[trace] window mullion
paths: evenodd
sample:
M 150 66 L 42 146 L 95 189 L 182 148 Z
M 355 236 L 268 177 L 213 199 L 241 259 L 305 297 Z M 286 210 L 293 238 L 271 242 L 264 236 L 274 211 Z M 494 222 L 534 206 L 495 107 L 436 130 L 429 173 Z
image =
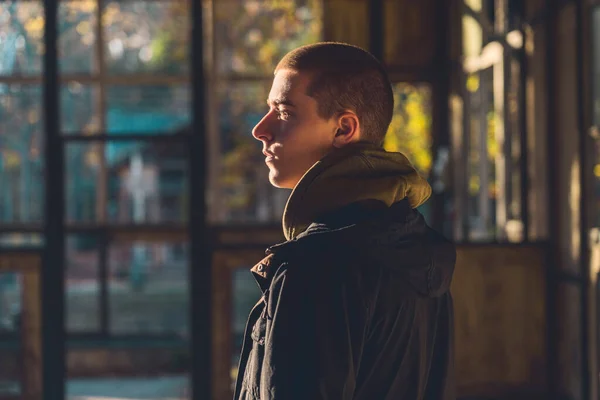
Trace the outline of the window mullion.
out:
M 106 106 L 106 73 L 104 59 L 104 29 L 102 16 L 103 10 L 103 0 L 97 0 L 97 12 L 96 16 L 97 20 L 96 29 L 96 69 L 98 72 L 98 100 L 96 104 L 99 123 L 99 132 L 106 132 L 107 125 L 106 120 L 107 113 Z M 101 241 L 99 266 L 100 302 L 100 329 L 102 334 L 108 335 L 109 331 L 110 314 L 108 292 L 108 280 L 109 278 L 107 260 L 108 245 L 106 234 L 102 234 Z M 100 155 L 99 160 L 96 195 L 97 199 L 96 222 L 102 224 L 106 222 L 108 175 L 106 169 L 105 142 L 99 142 L 93 145 L 97 146 Z

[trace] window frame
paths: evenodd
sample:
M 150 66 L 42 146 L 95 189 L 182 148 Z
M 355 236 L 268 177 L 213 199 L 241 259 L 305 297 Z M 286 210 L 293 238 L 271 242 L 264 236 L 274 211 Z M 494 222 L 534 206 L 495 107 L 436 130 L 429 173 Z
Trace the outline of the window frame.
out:
M 482 44 L 480 52 L 477 56 L 463 58 L 460 76 L 460 95 L 462 99 L 463 107 L 460 148 L 455 149 L 455 181 L 456 189 L 454 201 L 458 211 L 455 223 L 455 241 L 462 243 L 501 243 L 510 242 L 505 230 L 510 212 L 509 207 L 510 199 L 503 195 L 496 199 L 495 211 L 496 217 L 492 219 L 491 226 L 495 233 L 480 240 L 471 237 L 472 226 L 468 220 L 470 205 L 468 156 L 470 147 L 470 118 L 469 101 L 470 95 L 467 89 L 467 78 L 469 74 L 479 74 L 491 67 L 494 72 L 492 83 L 497 79 L 496 75 L 502 75 L 502 87 L 494 88 L 494 100 L 492 108 L 498 107 L 495 103 L 499 101 L 502 114 L 497 118 L 501 120 L 502 127 L 501 140 L 503 144 L 499 149 L 494 162 L 496 170 L 495 175 L 501 188 L 501 193 L 512 194 L 511 178 L 515 176 L 515 169 L 519 177 L 518 197 L 519 201 L 518 219 L 521 223 L 521 237 L 511 242 L 524 243 L 534 242 L 529 233 L 529 184 L 528 159 L 530 150 L 528 146 L 527 113 L 526 95 L 527 89 L 526 49 L 525 42 L 528 37 L 527 24 L 522 20 L 517 28 L 512 26 L 508 16 L 508 2 L 504 0 L 493 0 L 493 6 L 503 8 L 502 14 L 505 18 L 490 21 L 486 15 L 491 11 L 487 9 L 488 2 L 482 2 L 482 11 L 476 11 L 467 5 L 465 1 L 461 1 L 461 20 L 466 16 L 471 16 L 482 30 Z M 509 113 L 509 70 L 512 61 L 519 65 L 517 105 L 518 115 L 516 123 L 518 136 L 519 159 L 516 165 L 512 165 L 512 132 L 509 126 L 511 121 Z M 520 36 L 521 43 L 520 47 L 511 46 L 509 35 Z M 498 57 L 492 50 L 502 49 Z M 505 223 L 500 225 L 496 218 L 498 218 Z M 523 13 L 524 8 L 517 11 Z

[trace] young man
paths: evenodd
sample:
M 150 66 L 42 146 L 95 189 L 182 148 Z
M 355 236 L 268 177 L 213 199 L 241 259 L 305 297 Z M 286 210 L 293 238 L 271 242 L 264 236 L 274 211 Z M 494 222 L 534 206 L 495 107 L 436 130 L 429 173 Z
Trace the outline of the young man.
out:
M 253 130 L 253 136 L 262 142 L 270 182 L 277 187 L 293 189 L 283 216 L 283 228 L 287 242 L 268 248 L 266 257 L 251 270 L 264 294 L 251 313 L 247 325 L 235 394 L 235 400 L 315 400 L 454 399 L 452 302 L 449 290 L 455 259 L 455 247 L 428 227 L 416 208 L 428 199 L 432 189 L 402 154 L 386 152 L 380 147 L 392 117 L 393 93 L 386 72 L 376 59 L 360 48 L 338 43 L 320 43 L 299 48 L 286 55 L 277 66 L 268 100 L 268 112 Z

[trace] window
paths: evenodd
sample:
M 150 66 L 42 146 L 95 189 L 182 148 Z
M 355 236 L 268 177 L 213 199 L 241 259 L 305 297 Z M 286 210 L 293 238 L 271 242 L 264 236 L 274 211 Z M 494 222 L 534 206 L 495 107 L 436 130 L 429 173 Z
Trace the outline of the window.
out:
M 422 176 L 428 177 L 432 166 L 432 155 L 431 106 L 431 87 L 427 84 L 395 83 L 393 87 L 394 93 L 394 114 L 384 142 L 385 149 L 389 151 L 397 151 L 406 155 Z
M 460 167 L 456 169 L 463 172 L 458 178 L 457 195 L 457 223 L 461 228 L 457 239 L 468 241 L 499 241 L 520 242 L 527 239 L 523 211 L 527 204 L 527 188 L 523 181 L 526 177 L 527 171 L 523 164 L 525 136 L 523 129 L 523 94 L 521 65 L 522 59 L 523 33 L 516 24 L 518 11 L 511 2 L 471 0 L 464 2 L 463 26 L 464 82 L 463 95 L 465 117 L 463 127 Z
M 147 334 L 167 332 L 153 315 L 140 322 L 131 322 L 126 313 L 127 305 L 134 301 L 153 303 L 154 295 L 120 297 L 111 291 L 118 285 L 115 269 L 134 281 L 139 268 L 155 268 L 158 275 L 168 269 L 170 279 L 186 282 L 187 270 L 179 268 L 170 269 L 174 264 L 185 265 L 187 252 L 147 242 L 125 249 L 109 244 L 110 230 L 118 231 L 122 225 L 177 224 L 183 232 L 187 214 L 187 187 L 185 134 L 191 115 L 190 105 L 188 41 L 190 24 L 189 2 L 181 0 L 159 1 L 103 2 L 101 10 L 96 0 L 61 1 L 58 9 L 60 94 L 60 129 L 65 139 L 65 180 L 66 218 L 69 234 L 66 240 L 66 322 L 69 333 L 126 333 Z M 9 1 L 0 3 L 0 187 L 0 223 L 28 227 L 41 233 L 43 219 L 44 175 L 42 101 L 43 3 L 35 0 L 26 2 Z M 3 246 L 40 245 L 42 237 L 36 232 L 3 233 L 0 239 Z M 178 321 L 172 328 L 179 332 L 186 329 L 185 321 Z M 178 290 L 182 300 L 187 303 L 187 289 L 185 285 Z M 174 137 L 167 143 L 157 142 L 154 138 L 167 135 Z M 98 232 L 97 227 L 111 224 L 112 228 Z M 89 140 L 93 135 L 104 134 L 100 140 Z M 103 288 L 107 288 L 108 299 L 102 300 Z M 105 272 L 108 282 L 101 279 Z M 125 134 L 130 140 L 120 140 Z
M 384 141 L 384 148 L 389 151 L 400 152 L 406 155 L 422 177 L 429 178 L 432 166 L 432 104 L 432 92 L 430 84 L 401 82 L 393 84 L 394 100 L 394 111 L 392 120 Z M 431 219 L 431 200 L 419 208 L 429 223 Z
M 188 202 L 186 137 L 191 118 L 189 72 L 190 4 L 188 0 L 109 2 L 98 3 L 94 0 L 61 1 L 58 13 L 61 130 L 65 147 L 66 252 L 67 330 L 72 333 L 123 335 L 137 334 L 186 336 L 187 329 L 186 240 L 169 241 L 168 235 L 157 240 L 133 239 L 121 243 L 110 239 L 133 226 L 169 226 L 178 238 L 185 234 Z M 251 137 L 251 129 L 266 111 L 265 103 L 275 63 L 290 49 L 322 39 L 323 14 L 321 0 L 248 1 L 229 0 L 205 3 L 207 41 L 214 37 L 207 54 L 210 140 L 214 150 L 209 161 L 212 186 L 208 198 L 214 223 L 279 221 L 289 192 L 272 188 L 267 181 L 267 170 L 261 160 L 260 144 Z M 4 233 L 1 238 L 3 245 L 41 245 L 41 228 L 44 216 L 44 174 L 42 106 L 43 3 L 38 0 L 25 2 L 9 1 L 0 4 L 0 185 L 7 190 L 0 192 L 0 224 L 28 225 L 28 233 Z M 143 304 L 149 315 L 136 315 L 128 311 Z

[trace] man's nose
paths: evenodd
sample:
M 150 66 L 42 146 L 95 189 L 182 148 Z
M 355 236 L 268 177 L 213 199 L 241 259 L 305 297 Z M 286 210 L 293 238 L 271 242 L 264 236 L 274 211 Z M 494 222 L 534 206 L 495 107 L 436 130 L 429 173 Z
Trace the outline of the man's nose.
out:
M 267 142 L 271 141 L 273 137 L 272 132 L 272 116 L 273 112 L 269 111 L 258 123 L 253 129 L 252 132 L 253 137 L 258 140 Z

